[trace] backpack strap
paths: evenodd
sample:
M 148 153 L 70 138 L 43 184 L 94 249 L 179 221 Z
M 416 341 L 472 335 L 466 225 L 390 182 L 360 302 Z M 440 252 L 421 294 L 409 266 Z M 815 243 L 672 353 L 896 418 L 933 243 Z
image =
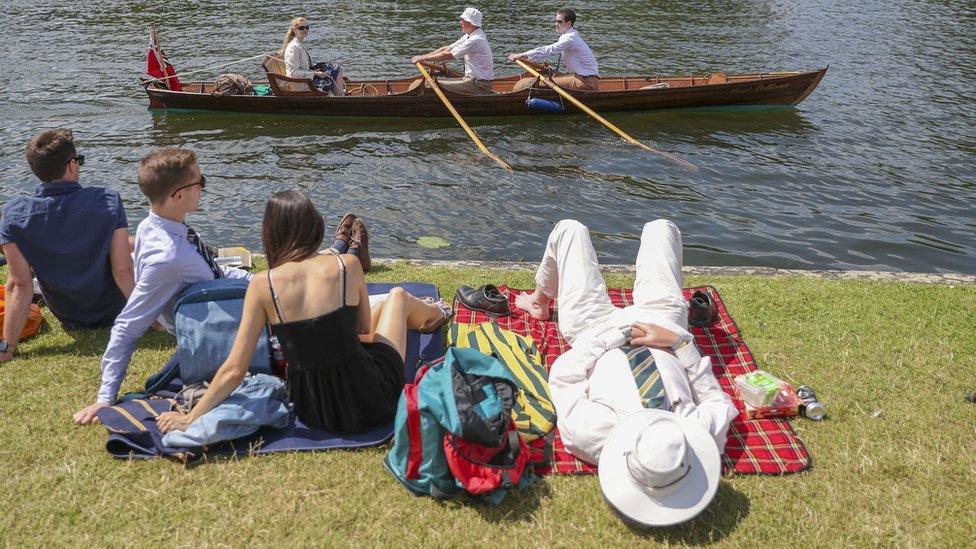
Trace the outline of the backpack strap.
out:
M 406 404 L 407 416 L 406 420 L 409 437 L 409 448 L 405 476 L 409 480 L 414 480 L 420 478 L 420 468 L 423 457 L 423 442 L 421 428 L 421 419 L 418 395 L 419 385 L 415 383 L 404 385 L 403 394 Z
M 339 263 L 340 275 L 341 299 L 342 306 L 345 307 L 346 305 L 346 272 L 344 263 L 339 254 L 336 254 L 335 256 Z
M 274 286 L 272 272 L 274 271 L 269 269 L 268 274 L 269 287 L 273 303 L 275 309 L 280 323 L 284 323 L 284 321 L 280 306 L 280 301 Z

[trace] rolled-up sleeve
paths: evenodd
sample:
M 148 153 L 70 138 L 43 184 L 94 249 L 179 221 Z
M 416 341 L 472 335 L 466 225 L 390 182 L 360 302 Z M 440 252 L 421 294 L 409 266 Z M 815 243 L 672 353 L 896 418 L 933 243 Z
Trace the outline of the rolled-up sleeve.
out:
M 126 305 L 115 320 L 108 345 L 102 359 L 102 381 L 97 397 L 97 401 L 110 404 L 114 403 L 139 339 L 149 328 L 164 309 L 172 297 L 179 291 L 183 284 L 174 269 L 171 262 L 158 261 L 143 265 L 134 289 Z
M 468 37 L 463 37 L 449 46 L 449 51 L 456 60 L 462 57 L 471 50 L 474 41 L 466 38 Z
M 115 228 L 122 228 L 127 229 L 129 226 L 124 206 L 120 196 L 117 193 L 115 196 L 116 202 L 117 220 Z

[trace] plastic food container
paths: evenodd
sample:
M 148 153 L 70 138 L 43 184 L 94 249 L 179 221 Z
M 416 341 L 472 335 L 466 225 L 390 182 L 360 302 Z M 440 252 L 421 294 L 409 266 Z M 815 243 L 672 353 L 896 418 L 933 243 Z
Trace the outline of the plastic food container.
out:
M 736 376 L 735 381 L 740 397 L 743 401 L 755 407 L 762 407 L 771 404 L 785 382 L 763 370 L 758 370 Z
M 747 419 L 755 419 L 796 416 L 798 412 L 801 401 L 790 384 L 762 370 L 758 370 L 749 373 L 736 376 L 735 383 L 740 398 L 745 404 L 745 411 Z

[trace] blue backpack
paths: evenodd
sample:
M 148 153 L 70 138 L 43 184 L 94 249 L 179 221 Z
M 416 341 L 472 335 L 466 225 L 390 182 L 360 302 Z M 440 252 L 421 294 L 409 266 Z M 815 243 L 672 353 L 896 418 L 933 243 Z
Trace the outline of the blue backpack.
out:
M 180 377 L 185 384 L 211 380 L 216 372 L 230 354 L 242 317 L 244 297 L 248 284 L 248 280 L 223 278 L 195 283 L 188 286 L 178 295 L 175 308 L 175 330 Z M 249 372 L 270 374 L 270 350 L 267 329 L 259 339 L 249 367 Z
M 406 385 L 399 400 L 394 429 L 394 444 L 384 460 L 385 467 L 405 487 L 414 494 L 446 499 L 461 493 L 483 496 L 491 503 L 499 503 L 511 487 L 524 488 L 537 480 L 528 466 L 529 450 L 517 433 L 512 412 L 519 391 L 509 372 L 496 357 L 484 354 L 476 349 L 450 347 L 443 359 L 424 366 L 418 371 L 415 381 Z

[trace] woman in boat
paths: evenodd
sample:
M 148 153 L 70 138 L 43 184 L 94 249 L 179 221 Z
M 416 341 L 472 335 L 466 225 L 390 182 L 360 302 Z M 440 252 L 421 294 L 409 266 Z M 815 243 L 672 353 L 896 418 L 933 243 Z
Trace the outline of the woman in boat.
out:
M 291 21 L 291 25 L 286 32 L 280 51 L 286 67 L 286 76 L 297 78 L 307 78 L 313 80 L 313 84 L 320 90 L 330 92 L 334 95 L 341 96 L 345 94 L 345 75 L 340 65 L 333 63 L 324 63 L 312 64 L 310 55 L 303 45 L 304 40 L 309 36 L 309 23 L 304 17 L 297 17 Z
M 288 363 L 287 384 L 296 415 L 308 426 L 338 433 L 366 432 L 393 420 L 404 382 L 407 329 L 414 329 L 427 333 L 437 330 L 452 316 L 451 307 L 442 301 L 420 300 L 398 287 L 390 291 L 386 299 L 371 310 L 364 275 L 358 257 L 351 254 L 318 253 L 324 234 L 324 220 L 305 194 L 293 190 L 276 193 L 268 200 L 263 222 L 263 243 L 270 270 L 254 275 L 246 292 L 241 324 L 229 356 L 216 373 L 205 394 L 189 413 L 171 412 L 160 415 L 158 421 L 161 431 L 184 430 L 195 420 L 222 402 L 242 383 L 261 333 L 268 322 L 281 344 Z M 362 237 L 362 223 L 353 224 L 350 247 L 358 247 Z

